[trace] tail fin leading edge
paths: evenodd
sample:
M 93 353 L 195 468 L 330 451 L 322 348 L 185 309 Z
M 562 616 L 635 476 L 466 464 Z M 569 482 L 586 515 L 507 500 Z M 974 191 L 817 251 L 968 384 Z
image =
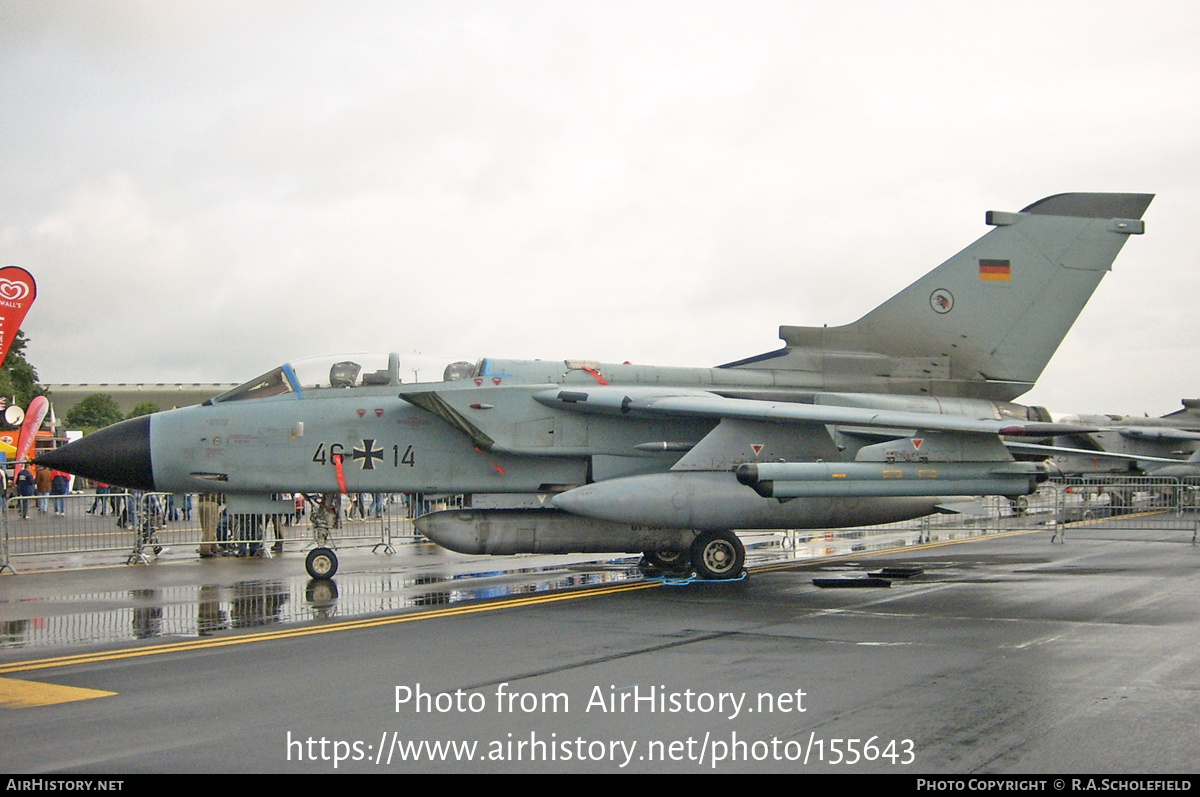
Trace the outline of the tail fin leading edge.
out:
M 994 229 L 857 321 L 840 327 L 780 327 L 786 349 L 722 366 L 821 372 L 825 388 L 845 389 L 861 380 L 866 391 L 973 397 L 1009 401 L 1031 388 L 1130 235 L 1145 231 L 1141 218 L 1153 194 L 1067 193 L 1045 198 L 1016 213 L 989 211 L 986 220 Z

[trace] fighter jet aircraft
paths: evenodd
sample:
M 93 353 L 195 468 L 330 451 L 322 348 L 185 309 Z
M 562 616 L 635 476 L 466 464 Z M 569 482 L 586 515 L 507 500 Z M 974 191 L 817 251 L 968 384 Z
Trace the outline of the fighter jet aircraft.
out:
M 1048 473 L 1057 478 L 1081 479 L 1109 497 L 1110 507 L 1132 507 L 1138 492 L 1152 493 L 1167 501 L 1178 501 L 1181 506 L 1194 506 L 1200 493 L 1200 405 L 1200 399 L 1183 399 L 1184 409 L 1156 418 L 1121 415 L 1063 415 L 1058 420 L 1065 424 L 1079 424 L 1081 429 L 1042 440 L 1007 440 L 1006 444 L 1018 459 L 1042 462 Z M 1156 477 L 1153 481 L 1141 481 L 1141 477 Z M 1020 507 L 1022 498 L 1014 501 Z
M 856 322 L 835 328 L 781 327 L 781 349 L 712 368 L 657 367 L 578 360 L 482 360 L 450 363 L 433 379 L 402 357 L 355 355 L 286 364 L 202 404 L 120 422 L 39 458 L 40 463 L 113 484 L 144 490 L 225 492 L 230 513 L 269 513 L 276 493 L 383 492 L 465 494 L 468 509 L 435 512 L 417 520 L 418 529 L 439 545 L 464 553 L 641 552 L 652 567 L 689 565 L 705 578 L 734 578 L 743 570 L 744 548 L 732 529 L 843 527 L 903 520 L 935 512 L 948 496 L 1028 494 L 1045 473 L 1039 464 L 1013 461 L 999 435 L 1054 435 L 1078 429 L 1050 422 L 1045 410 L 1009 403 L 1031 387 L 1127 239 L 1144 231 L 1141 217 L 1153 195 L 1072 193 L 1051 196 L 1016 212 L 988 212 L 991 231 Z M 307 568 L 314 577 L 330 577 L 338 565 L 332 549 L 310 552 Z
M 1052 444 L 1056 451 L 1045 461 L 1057 475 L 1072 476 L 1096 474 L 1174 476 L 1200 476 L 1200 469 L 1195 462 L 1200 446 L 1200 399 L 1183 399 L 1183 409 L 1158 418 L 1151 418 L 1123 415 L 1070 415 L 1061 417 L 1062 422 L 1094 427 L 1097 431 L 1053 437 Z
M 1200 482 L 1200 399 L 1183 399 L 1184 409 L 1156 418 L 1121 415 L 1065 415 L 1058 418 L 1061 422 L 1085 427 L 1068 434 L 1057 435 L 1042 441 L 1010 440 L 1005 444 L 1020 459 L 1043 462 L 1047 472 L 1056 477 L 1083 478 L 1108 494 L 1113 507 L 1128 507 L 1132 505 L 1139 477 L 1154 477 L 1162 481 L 1142 485 L 1149 491 L 1186 506 L 1195 506 Z

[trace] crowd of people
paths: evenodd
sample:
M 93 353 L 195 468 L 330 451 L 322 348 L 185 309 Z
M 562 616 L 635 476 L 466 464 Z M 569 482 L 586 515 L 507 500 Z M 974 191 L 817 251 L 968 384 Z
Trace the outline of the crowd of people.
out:
M 308 497 L 301 493 L 274 496 L 288 510 L 277 514 L 232 514 L 226 511 L 224 494 L 201 493 L 193 500 L 193 494 L 171 495 L 145 494 L 96 481 L 91 503 L 85 514 L 99 516 L 113 516 L 119 527 L 140 530 L 148 535 L 172 522 L 191 521 L 196 508 L 201 532 L 200 557 L 251 556 L 261 552 L 268 529 L 273 532 L 273 553 L 281 553 L 283 549 L 282 526 L 299 524 L 308 516 L 316 536 L 328 538 L 343 522 L 383 517 L 387 507 L 396 497 L 381 493 L 320 494 Z M 0 469 L 0 488 L 24 520 L 33 512 L 63 516 L 67 514 L 66 497 L 71 491 L 71 475 L 61 471 L 25 464 L 18 469 L 10 490 Z
M 14 484 L 12 494 L 17 500 L 22 518 L 28 519 L 31 505 L 35 505 L 38 512 L 45 513 L 52 511 L 57 517 L 66 515 L 66 496 L 70 491 L 70 475 L 62 471 L 25 464 L 17 473 L 13 480 Z M 5 485 L 5 495 L 9 498 L 9 491 Z

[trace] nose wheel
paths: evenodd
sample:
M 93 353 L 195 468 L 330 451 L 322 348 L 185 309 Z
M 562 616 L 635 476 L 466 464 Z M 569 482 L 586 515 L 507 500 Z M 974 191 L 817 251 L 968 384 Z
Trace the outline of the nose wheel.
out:
M 322 547 L 318 547 L 309 552 L 305 564 L 308 574 L 315 579 L 330 579 L 336 574 L 338 566 L 338 558 L 332 549 Z

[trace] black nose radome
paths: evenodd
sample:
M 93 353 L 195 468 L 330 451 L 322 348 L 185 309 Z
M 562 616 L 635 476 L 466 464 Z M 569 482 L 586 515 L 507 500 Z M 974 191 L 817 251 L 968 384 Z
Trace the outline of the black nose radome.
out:
M 151 416 L 146 415 L 124 421 L 101 429 L 65 446 L 42 454 L 34 460 L 35 465 L 53 468 L 101 482 L 136 490 L 154 490 L 150 442 L 150 430 Z

